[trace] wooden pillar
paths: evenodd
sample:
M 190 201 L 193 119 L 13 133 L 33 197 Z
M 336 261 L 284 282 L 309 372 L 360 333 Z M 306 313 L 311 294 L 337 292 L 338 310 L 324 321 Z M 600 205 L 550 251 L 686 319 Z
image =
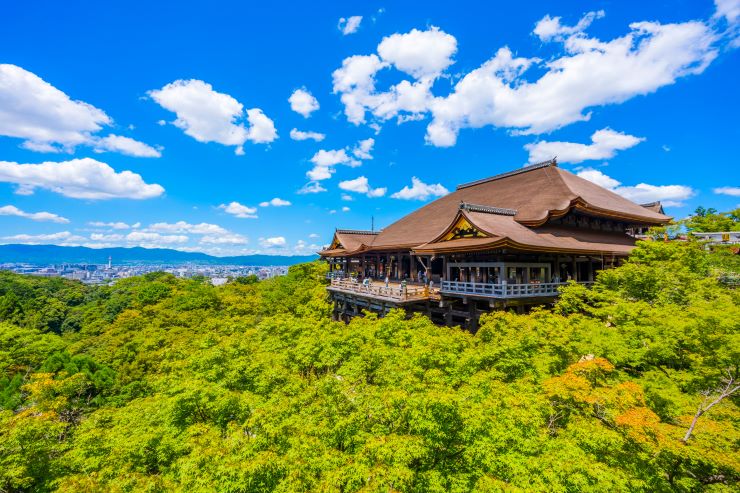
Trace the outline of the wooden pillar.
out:
M 588 261 L 588 280 L 589 282 L 593 282 L 594 278 L 594 274 L 593 263 L 592 259 L 589 256 Z
M 417 272 L 417 260 L 414 254 L 412 252 L 409 257 L 410 259 L 410 275 L 411 279 L 415 281 L 416 280 L 418 279 Z
M 558 278 L 560 278 L 560 256 L 556 254 L 555 259 L 554 270 L 553 275 Z
M 572 257 L 572 280 L 576 281 L 577 283 L 578 279 L 578 273 L 577 266 L 576 257 L 574 254 Z

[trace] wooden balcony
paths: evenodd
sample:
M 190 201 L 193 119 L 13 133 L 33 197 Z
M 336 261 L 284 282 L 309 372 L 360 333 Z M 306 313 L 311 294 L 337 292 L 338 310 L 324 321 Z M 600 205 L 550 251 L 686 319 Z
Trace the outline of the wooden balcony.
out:
M 451 295 L 470 296 L 487 298 L 506 299 L 512 299 L 546 297 L 555 297 L 559 295 L 559 288 L 568 284 L 567 282 L 544 283 L 510 284 L 506 282 L 498 283 L 481 283 L 471 282 L 441 281 L 440 294 Z M 594 284 L 591 282 L 579 282 L 579 284 L 588 285 Z
M 409 284 L 405 286 L 397 282 L 389 283 L 387 287 L 384 282 L 374 282 L 367 285 L 350 279 L 346 279 L 332 278 L 328 290 L 334 292 L 353 295 L 385 302 L 396 305 L 411 302 L 415 302 L 436 299 L 438 298 L 435 291 L 430 291 L 427 286 Z

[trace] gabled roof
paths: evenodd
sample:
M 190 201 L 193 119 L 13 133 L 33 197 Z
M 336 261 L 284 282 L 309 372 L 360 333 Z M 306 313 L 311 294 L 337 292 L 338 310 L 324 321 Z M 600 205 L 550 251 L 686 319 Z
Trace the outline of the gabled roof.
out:
M 498 211 L 462 206 L 451 224 L 456 224 L 462 218 L 473 227 L 482 233 L 482 237 L 446 240 L 444 234 L 427 243 L 415 247 L 414 251 L 420 254 L 427 254 L 447 252 L 484 250 L 509 247 L 524 250 L 539 251 L 625 255 L 634 247 L 635 239 L 623 233 L 592 231 L 573 228 L 548 226 L 531 228 L 517 222 L 511 214 L 503 214 Z
M 661 202 L 660 201 L 657 201 L 648 203 L 642 204 L 640 204 L 641 206 L 642 207 L 652 211 L 660 214 L 664 214 L 664 210 Z
M 635 224 L 656 225 L 670 222 L 670 217 L 647 209 L 593 183 L 558 167 L 556 162 L 552 160 L 481 180 L 461 185 L 453 192 L 422 207 L 389 226 L 376 236 L 372 244 L 372 250 L 400 248 L 412 248 L 432 241 L 447 228 L 456 216 L 461 202 L 476 204 L 480 206 L 516 211 L 513 216 L 507 216 L 520 225 L 532 227 L 544 225 L 549 218 L 562 216 L 573 209 L 592 215 L 607 217 Z
M 361 251 L 372 244 L 379 232 L 363 230 L 358 230 L 336 229 L 332 242 L 329 248 L 321 251 L 320 254 L 326 256 L 334 256 L 342 254 L 349 254 Z

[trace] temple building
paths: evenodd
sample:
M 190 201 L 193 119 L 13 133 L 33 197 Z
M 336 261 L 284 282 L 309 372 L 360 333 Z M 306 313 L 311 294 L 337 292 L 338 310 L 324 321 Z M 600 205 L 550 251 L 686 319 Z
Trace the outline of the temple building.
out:
M 634 233 L 670 222 L 659 203 L 640 205 L 558 167 L 555 159 L 459 186 L 455 191 L 422 207 L 380 231 L 336 230 L 331 245 L 318 254 L 330 264 L 331 283 L 328 287 L 334 303 L 336 317 L 346 319 L 368 309 L 382 314 L 395 307 L 403 307 L 410 311 L 423 311 L 435 320 L 449 324 L 461 324 L 472 330 L 476 330 L 479 314 L 492 309 L 511 308 L 522 310 L 533 304 L 552 303 L 558 295 L 558 288 L 569 281 L 592 283 L 596 271 L 614 266 L 627 256 L 635 245 Z

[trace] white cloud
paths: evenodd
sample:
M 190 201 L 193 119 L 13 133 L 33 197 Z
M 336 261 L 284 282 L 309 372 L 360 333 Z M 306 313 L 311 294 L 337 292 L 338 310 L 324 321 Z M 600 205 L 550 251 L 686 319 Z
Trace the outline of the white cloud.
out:
M 156 197 L 164 193 L 164 188 L 157 184 L 146 184 L 141 176 L 130 171 L 117 172 L 107 164 L 90 158 L 83 158 L 60 162 L 46 162 L 38 164 L 21 164 L 13 162 L 0 161 L 0 182 L 16 183 L 19 187 L 16 193 L 25 194 L 33 193 L 34 188 L 47 189 L 71 198 L 92 199 L 106 199 L 119 198 L 142 199 Z
M 253 207 L 249 207 L 241 204 L 235 201 L 233 201 L 228 204 L 221 204 L 218 208 L 223 210 L 227 213 L 233 215 L 238 218 L 244 218 L 255 219 L 259 217 L 256 214 L 257 208 Z
M 202 237 L 200 241 L 201 244 L 219 245 L 228 244 L 234 245 L 247 244 L 249 239 L 242 235 L 230 233 L 231 234 L 224 234 L 216 236 L 207 235 Z
M 70 222 L 67 218 L 48 212 L 38 212 L 34 213 L 26 212 L 12 205 L 8 205 L 0 207 L 0 216 L 14 216 L 21 217 L 37 221 L 47 221 L 56 223 L 65 224 Z
M 118 242 L 126 240 L 126 236 L 121 234 L 113 234 L 91 233 L 90 236 L 90 240 L 97 242 Z
M 305 175 L 312 181 L 319 181 L 329 179 L 335 171 L 333 167 L 339 164 L 343 164 L 353 167 L 360 166 L 361 162 L 350 157 L 345 149 L 333 150 L 325 150 L 321 149 L 309 160 L 314 164 L 314 168 L 308 171 Z
M 727 186 L 729 187 L 724 187 L 714 188 L 713 191 L 715 194 L 719 194 L 731 196 L 736 197 L 740 197 L 740 187 L 731 187 Z
M 311 113 L 319 109 L 320 106 L 318 101 L 306 88 L 301 88 L 294 91 L 288 99 L 292 110 L 307 118 L 311 115 Z
M 595 12 L 589 12 L 583 16 L 575 26 L 565 26 L 560 23 L 561 17 L 551 17 L 547 15 L 537 23 L 533 32 L 536 35 L 544 42 L 548 42 L 554 40 L 562 40 L 569 36 L 583 32 L 596 19 L 603 18 L 606 13 L 602 10 Z
M 349 212 L 350 210 L 350 208 L 346 206 L 342 207 L 342 212 Z
M 423 118 L 423 113 L 427 112 L 432 100 L 431 87 L 435 79 L 453 62 L 452 57 L 456 51 L 456 38 L 434 27 L 424 31 L 414 30 L 405 34 L 395 34 L 384 38 L 378 46 L 379 58 L 376 54 L 351 56 L 343 60 L 342 66 L 333 72 L 333 91 L 342 95 L 340 98 L 345 107 L 345 114 L 350 123 L 359 124 L 365 122 L 366 111 L 370 111 L 374 117 L 384 121 L 397 116 L 399 122 Z M 387 67 L 394 67 L 413 76 L 415 81 L 404 80 L 392 86 L 385 92 L 376 92 L 375 87 L 375 74 Z M 378 125 L 375 121 L 372 126 Z
M 622 196 L 627 199 L 639 204 L 660 201 L 666 206 L 682 206 L 684 201 L 694 196 L 695 192 L 691 187 L 682 185 L 663 185 L 659 186 L 642 183 L 632 186 L 624 186 L 617 180 L 604 174 L 600 171 L 589 168 L 577 172 L 577 176 L 588 180 L 612 191 Z
M 740 0 L 714 0 L 716 11 L 713 17 L 724 17 L 728 23 L 735 24 L 740 17 Z
M 352 180 L 343 181 L 339 183 L 339 188 L 346 191 L 366 194 L 369 197 L 381 197 L 385 195 L 387 188 L 374 188 L 370 187 L 368 180 L 364 175 Z
M 357 145 L 353 148 L 352 153 L 356 158 L 364 160 L 371 160 L 372 156 L 370 153 L 374 146 L 375 141 L 372 137 L 364 140 L 359 141 Z
M 56 233 L 35 235 L 23 234 L 2 237 L 3 240 L 15 243 L 28 244 L 47 244 L 51 243 L 65 245 L 77 244 L 80 242 L 86 241 L 86 238 L 72 234 L 68 231 L 64 231 Z
M 203 235 L 207 234 L 216 235 L 229 233 L 229 231 L 219 225 L 207 223 L 192 224 L 184 221 L 179 221 L 175 223 L 167 223 L 165 222 L 155 223 L 148 226 L 147 231 L 157 232 L 180 233 L 187 233 Z
M 162 107 L 176 113 L 177 119 L 172 123 L 199 142 L 214 142 L 229 146 L 236 146 L 236 154 L 242 154 L 244 142 L 266 143 L 274 141 L 277 137 L 273 121 L 258 108 L 249 109 L 245 112 L 242 104 L 230 95 L 215 91 L 210 84 L 200 80 L 176 80 L 160 89 L 148 91 L 149 96 Z M 245 117 L 249 127 L 244 123 Z
M 523 147 L 529 152 L 529 162 L 534 163 L 551 159 L 556 156 L 559 162 L 568 163 L 579 163 L 586 160 L 607 159 L 614 157 L 616 152 L 633 147 L 646 139 L 625 134 L 608 128 L 604 128 L 593 133 L 591 137 L 592 144 L 585 144 L 555 141 L 541 141 L 527 144 Z
M 325 150 L 321 149 L 309 160 L 317 166 L 329 167 L 339 164 L 345 164 L 354 167 L 359 165 L 359 161 L 354 160 L 348 155 L 345 149 L 333 150 Z
M 635 96 L 648 94 L 685 76 L 702 73 L 717 55 L 715 44 L 717 37 L 710 27 L 700 21 L 663 25 L 656 22 L 637 22 L 630 25 L 630 33 L 606 43 L 576 32 L 564 40 L 564 55 L 544 63 L 535 58 L 514 58 L 509 47 L 501 48 L 494 57 L 462 78 L 449 96 L 435 98 L 431 106 L 433 120 L 427 129 L 427 141 L 436 146 L 450 146 L 455 144 L 458 132 L 463 128 L 478 128 L 488 125 L 516 129 L 519 133 L 532 134 L 548 132 L 572 123 L 590 119 L 589 108 L 623 102 Z M 546 69 L 542 76 L 531 82 L 522 76 L 534 64 Z
M 287 243 L 285 238 L 281 236 L 277 236 L 279 237 L 260 238 L 260 244 L 263 248 L 284 247 Z
M 312 181 L 305 184 L 302 188 L 297 191 L 298 194 L 311 194 L 324 192 L 328 191 L 317 181 Z
M 343 17 L 339 19 L 337 27 L 341 31 L 343 35 L 347 35 L 355 33 L 359 29 L 363 16 L 352 16 L 348 18 Z
M 247 119 L 250 125 L 247 135 L 247 140 L 257 143 L 268 143 L 277 139 L 278 135 L 273 121 L 264 114 L 262 110 L 257 108 L 247 110 Z
M 536 25 L 535 32 L 544 40 L 560 44 L 558 53 L 550 59 L 515 57 L 507 46 L 499 49 L 495 56 L 462 77 L 448 94 L 435 96 L 432 91 L 434 79 L 447 74 L 457 48 L 456 38 L 436 28 L 388 36 L 378 45 L 378 54 L 356 55 L 345 58 L 341 67 L 333 72 L 333 91 L 340 96 L 348 122 L 359 124 L 366 123 L 367 112 L 374 118 L 368 124 L 376 126 L 395 117 L 398 123 L 432 117 L 426 132 L 426 142 L 436 146 L 454 146 L 460 129 L 490 126 L 510 129 L 513 133 L 542 134 L 591 117 L 591 109 L 606 105 L 621 103 L 636 96 L 649 94 L 686 76 L 700 74 L 717 57 L 719 41 L 725 42 L 732 34 L 719 33 L 712 23 L 697 21 L 669 24 L 654 22 L 634 22 L 625 35 L 606 41 L 587 36 L 584 31 L 592 21 L 604 13 L 592 12 L 583 17 L 575 26 L 562 25 L 560 18 L 547 16 Z M 376 90 L 376 75 L 385 68 L 393 68 L 410 75 L 410 79 L 400 81 L 383 90 Z M 540 73 L 530 75 L 534 66 Z
M 130 138 L 112 135 L 102 138 L 93 135 L 105 127 L 113 124 L 113 120 L 102 110 L 82 101 L 73 100 L 66 94 L 31 72 L 12 64 L 0 64 L 0 135 L 24 139 L 21 147 L 38 152 L 48 152 L 73 151 L 77 145 L 88 145 L 100 150 L 119 152 L 134 156 L 159 157 L 159 151 L 147 145 Z
M 137 223 L 132 225 L 122 222 L 110 222 L 92 221 L 87 224 L 94 227 L 107 228 L 118 230 L 129 229 L 138 227 L 141 224 Z
M 351 195 L 347 194 L 341 194 L 341 200 L 346 201 L 353 201 L 354 199 Z
M 101 152 L 110 151 L 136 157 L 161 157 L 160 150 L 128 137 L 111 134 L 106 137 L 94 140 L 94 147 L 96 152 Z
M 367 160 L 372 159 L 371 152 L 376 141 L 372 138 L 359 141 L 353 148 L 347 147 L 343 149 L 327 150 L 322 149 L 315 153 L 310 160 L 315 166 L 305 174 L 312 181 L 319 181 L 329 179 L 335 171 L 334 166 L 341 164 L 353 167 L 357 167 L 361 165 L 363 160 Z
M 190 237 L 183 235 L 164 235 L 154 232 L 133 231 L 127 234 L 125 238 L 126 242 L 140 244 L 141 246 L 154 247 L 161 245 L 168 245 L 188 243 Z
M 310 139 L 319 142 L 323 141 L 326 137 L 325 134 L 311 131 L 301 131 L 294 128 L 290 132 L 290 138 L 294 140 L 301 141 Z
M 308 235 L 309 240 L 310 239 L 317 239 L 321 236 L 315 233 L 312 233 Z
M 269 201 L 261 202 L 259 205 L 262 207 L 266 207 L 270 206 L 277 207 L 289 206 L 292 205 L 290 201 L 284 200 L 277 197 L 275 197 Z
M 391 195 L 392 198 L 407 200 L 426 200 L 431 197 L 439 197 L 448 194 L 449 192 L 445 187 L 440 184 L 426 184 L 416 177 L 412 177 L 412 187 L 405 186 L 402 190 Z
M 418 79 L 428 78 L 435 79 L 454 62 L 452 57 L 457 52 L 457 43 L 454 37 L 433 26 L 424 32 L 413 28 L 410 32 L 403 34 L 398 33 L 385 37 L 377 47 L 378 54 L 386 62 L 392 64 L 398 69 Z

